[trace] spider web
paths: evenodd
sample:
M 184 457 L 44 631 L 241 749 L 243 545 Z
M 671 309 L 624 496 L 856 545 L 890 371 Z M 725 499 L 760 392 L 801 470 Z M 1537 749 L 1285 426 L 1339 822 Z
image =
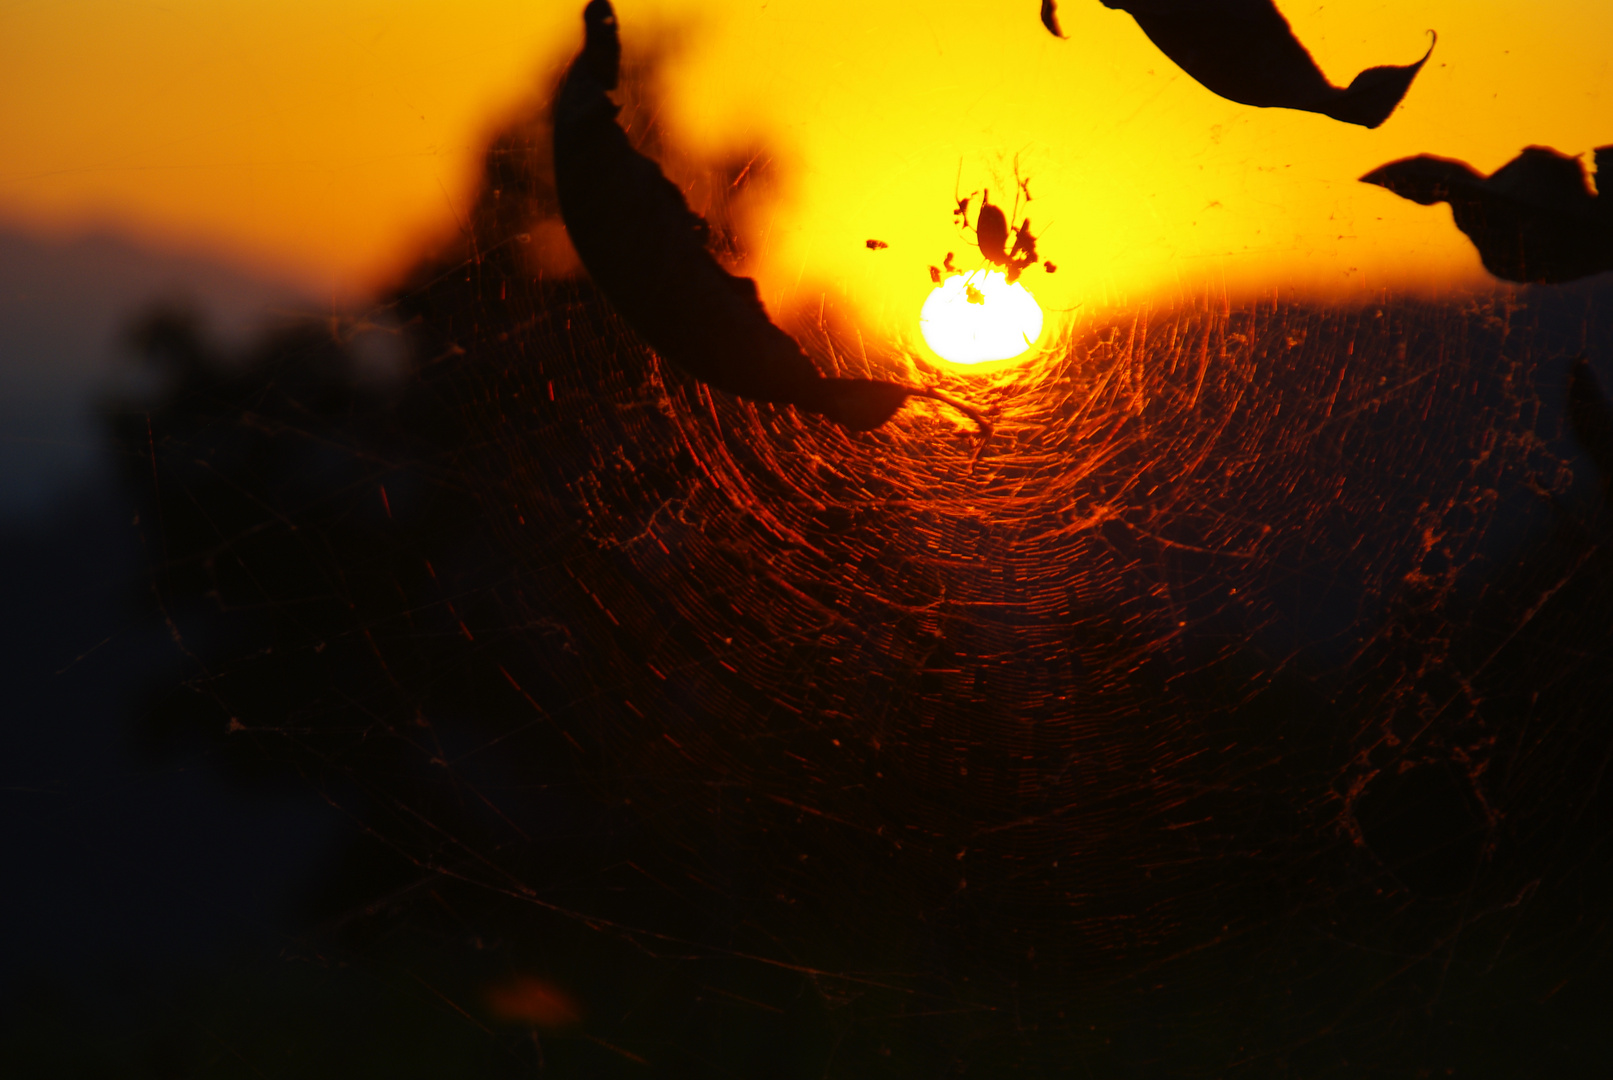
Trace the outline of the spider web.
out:
M 789 326 L 832 374 L 917 378 L 994 415 L 986 447 L 945 408 L 920 400 L 873 434 L 711 392 L 651 354 L 582 278 L 554 275 L 556 214 L 542 118 L 529 118 L 495 139 L 463 247 L 429 260 L 363 319 L 287 326 L 234 366 L 212 356 L 182 319 L 154 316 L 140 340 L 171 374 L 169 398 L 116 416 L 131 476 L 146 488 L 158 596 L 195 673 L 153 706 L 157 725 L 220 735 L 244 767 L 290 761 L 367 827 L 396 877 L 334 923 L 369 943 L 429 937 L 432 990 L 482 1024 L 482 986 L 510 971 L 543 970 L 587 1006 L 575 1060 L 578 1076 L 644 1068 L 704 1075 L 1350 1075 L 1460 1066 L 1481 1071 L 1589 1051 L 1561 1033 L 1597 1008 L 1606 909 L 1607 571 L 1600 497 L 1566 432 L 1562 379 L 1576 350 L 1606 354 L 1605 289 L 1529 290 L 1336 306 L 1282 297 L 1198 297 L 1088 316 L 1023 365 L 983 376 L 935 370 L 894 344 L 850 343 L 851 316 L 818 312 Z M 728 200 L 739 165 L 701 166 L 656 141 L 639 73 L 624 122 L 682 180 L 732 256 L 742 244 Z M 364 381 L 355 358 L 377 342 L 403 346 L 397 382 Z

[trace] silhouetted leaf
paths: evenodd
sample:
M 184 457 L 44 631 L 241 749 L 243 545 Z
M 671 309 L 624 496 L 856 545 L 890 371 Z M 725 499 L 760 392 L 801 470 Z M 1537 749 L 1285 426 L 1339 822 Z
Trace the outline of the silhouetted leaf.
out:
M 617 108 L 605 94 L 616 86 L 620 51 L 616 20 L 609 0 L 594 0 L 585 8 L 586 44 L 566 75 L 554 109 L 554 160 L 561 215 L 583 265 L 610 302 L 656 352 L 716 388 L 750 399 L 790 405 L 827 416 L 852 430 L 868 430 L 887 422 L 910 394 L 932 392 L 881 380 L 824 378 L 798 343 L 769 320 L 752 281 L 727 273 L 706 248 L 707 226 L 653 161 L 635 151 L 615 120 Z
M 1129 12 L 1154 44 L 1200 84 L 1228 100 L 1259 107 L 1279 107 L 1319 113 L 1346 122 L 1375 129 L 1394 111 L 1428 56 L 1406 66 L 1377 66 L 1359 73 L 1347 88 L 1335 87 L 1327 80 L 1271 0 L 1102 0 L 1106 7 Z
M 1613 269 L 1613 212 L 1604 198 L 1591 192 L 1579 161 L 1547 147 L 1532 146 L 1487 178 L 1463 162 L 1424 154 L 1386 164 L 1360 178 L 1364 182 L 1378 185 L 1425 206 L 1442 201 L 1451 205 L 1457 227 L 1473 241 L 1487 271 L 1506 280 L 1536 283 L 1562 282 Z M 1612 145 L 1595 151 L 1599 177 L 1613 175 Z
M 1061 38 L 1067 37 L 1062 32 L 1058 21 L 1056 11 L 1057 7 L 1056 0 L 1042 0 L 1041 9 L 1041 20 L 1045 28 L 1055 36 Z

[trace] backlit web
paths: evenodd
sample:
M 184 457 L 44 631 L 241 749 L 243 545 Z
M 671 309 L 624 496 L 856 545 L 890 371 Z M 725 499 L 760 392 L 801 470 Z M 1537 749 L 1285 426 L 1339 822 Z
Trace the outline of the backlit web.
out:
M 829 314 L 789 324 L 828 371 L 916 378 L 993 413 L 989 444 L 942 406 L 919 401 L 872 434 L 711 392 L 650 354 L 583 279 L 554 274 L 556 222 L 543 121 L 533 118 L 497 139 L 463 247 L 429 261 L 363 319 L 287 328 L 238 365 L 213 364 L 181 321 L 153 318 L 141 341 L 173 374 L 167 400 L 118 417 L 132 475 L 150 491 L 159 595 L 197 666 L 153 716 L 224 736 L 242 762 L 291 761 L 367 827 L 394 869 L 334 923 L 369 948 L 430 940 L 408 963 L 499 1042 L 482 990 L 514 972 L 535 971 L 582 1003 L 582 1027 L 543 1041 L 561 1074 L 733 1075 L 1392 1075 L 1530 1061 L 1593 1002 L 1606 931 L 1607 575 L 1600 490 L 1569 434 L 1563 403 L 1569 358 L 1606 355 L 1605 290 L 1519 291 L 1326 307 L 1283 297 L 1196 297 L 1088 316 L 1027 364 L 983 376 L 933 371 L 894 347 L 859 346 Z M 734 252 L 723 197 L 740 168 L 684 164 L 684 182 Z M 406 358 L 395 380 L 358 378 L 355 358 L 385 345 Z

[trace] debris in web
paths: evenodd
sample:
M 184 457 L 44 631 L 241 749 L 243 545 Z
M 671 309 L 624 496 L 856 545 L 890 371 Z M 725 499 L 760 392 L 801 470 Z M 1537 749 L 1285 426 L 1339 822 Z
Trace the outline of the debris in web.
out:
M 1420 204 L 1450 203 L 1456 226 L 1473 242 L 1487 271 L 1501 279 L 1529 283 L 1562 283 L 1613 269 L 1613 203 L 1604 193 L 1592 193 L 1581 161 L 1545 146 L 1531 146 L 1487 178 L 1464 162 L 1425 154 L 1385 164 L 1360 178 Z M 1598 181 L 1613 179 L 1613 145 L 1595 150 Z
M 1258 107 L 1279 107 L 1313 112 L 1372 129 L 1383 123 L 1399 104 L 1434 47 L 1417 62 L 1402 66 L 1379 66 L 1364 70 L 1345 88 L 1335 87 L 1328 81 L 1271 0 L 1102 0 L 1106 7 L 1129 12 L 1152 42 L 1180 67 L 1208 90 L 1235 102 Z

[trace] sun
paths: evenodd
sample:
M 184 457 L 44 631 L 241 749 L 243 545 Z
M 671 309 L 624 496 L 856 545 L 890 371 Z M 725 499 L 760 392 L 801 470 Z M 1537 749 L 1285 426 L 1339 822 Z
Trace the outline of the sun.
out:
M 970 365 L 1012 359 L 1029 351 L 1042 334 L 1044 315 L 1032 294 L 1018 282 L 1010 284 L 1001 270 L 978 270 L 968 274 L 951 276 L 931 291 L 920 312 L 920 327 L 924 339 L 939 356 L 955 363 Z

